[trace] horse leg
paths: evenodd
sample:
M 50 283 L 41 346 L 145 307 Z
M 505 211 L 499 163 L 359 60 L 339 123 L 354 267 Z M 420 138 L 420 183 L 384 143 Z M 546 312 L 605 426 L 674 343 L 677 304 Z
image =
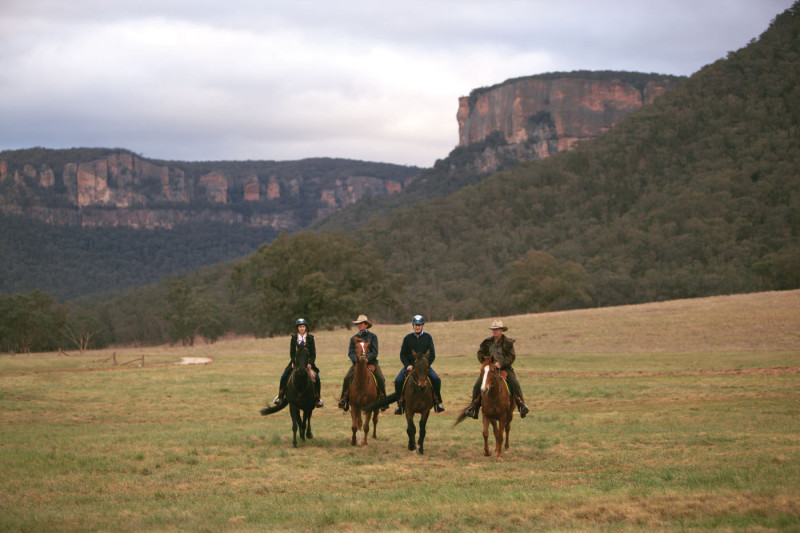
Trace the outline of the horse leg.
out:
M 372 417 L 373 426 L 372 424 L 373 430 L 373 439 L 377 439 L 377 424 L 379 413 L 377 409 L 373 414 L 373 419 Z
M 352 425 L 351 423 L 352 432 L 351 445 L 354 446 L 357 444 L 357 433 L 359 426 L 361 422 L 357 419 L 361 416 L 359 410 L 357 406 L 351 406 L 351 417 Z
M 296 406 L 290 404 L 290 409 L 292 420 L 293 442 L 293 447 L 297 449 L 297 435 L 299 412 L 298 414 Z
M 488 442 L 488 431 L 489 419 L 484 412 L 483 419 L 483 433 L 482 433 L 484 441 L 484 455 L 489 456 L 491 455 L 489 451 Z
M 416 429 L 413 418 L 415 414 L 409 408 L 406 412 L 407 425 L 408 443 L 408 450 L 413 451 L 416 449 L 415 440 Z
M 496 457 L 502 457 L 503 435 L 504 428 L 502 422 L 503 421 L 498 421 L 492 420 L 492 424 L 495 438 Z
M 426 427 L 430 411 L 430 410 L 421 413 L 419 428 L 420 426 L 418 446 L 419 444 L 419 453 L 420 455 L 424 454 L 424 441 L 426 434 Z
M 505 449 L 508 450 L 509 448 L 509 440 L 510 426 L 512 417 L 510 414 L 507 418 L 505 425 Z
M 298 421 L 300 438 L 305 442 L 306 427 L 306 423 L 305 412 L 298 407 L 297 410 L 297 417 Z
M 364 443 L 366 446 L 367 442 L 367 439 L 369 439 L 369 422 L 372 417 L 372 413 L 367 413 L 367 416 L 364 417 Z
M 313 435 L 311 429 L 311 417 L 313 413 L 313 409 L 309 409 L 304 412 L 304 419 L 306 427 L 306 437 L 309 439 L 313 439 Z

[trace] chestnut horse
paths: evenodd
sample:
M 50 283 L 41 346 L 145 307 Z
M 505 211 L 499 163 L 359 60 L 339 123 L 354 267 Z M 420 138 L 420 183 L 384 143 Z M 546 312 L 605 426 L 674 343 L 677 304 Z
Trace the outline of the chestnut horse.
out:
M 428 378 L 429 362 L 428 363 L 429 351 L 422 355 L 412 351 L 414 358 L 413 368 L 407 378 L 403 392 L 404 406 L 407 423 L 408 447 L 410 451 L 416 450 L 414 439 L 416 432 L 414 417 L 415 413 L 420 413 L 418 451 L 420 455 L 424 454 L 424 441 L 426 433 L 426 426 L 429 415 L 434 403 L 434 396 L 433 387 Z
M 311 418 L 316 401 L 314 384 L 317 378 L 313 370 L 308 367 L 310 356 L 307 346 L 303 345 L 298 347 L 295 357 L 295 365 L 288 380 L 284 402 L 277 406 L 265 408 L 259 412 L 263 415 L 268 415 L 281 410 L 288 404 L 291 411 L 293 436 L 293 446 L 297 448 L 297 431 L 300 430 L 300 436 L 303 441 L 307 438 L 312 440 L 313 436 L 311 429 Z
M 495 437 L 495 451 L 497 457 L 502 457 L 503 441 L 503 434 L 505 430 L 505 450 L 509 449 L 509 435 L 514 406 L 505 378 L 500 370 L 496 367 L 491 358 L 483 358 L 481 372 L 481 408 L 483 419 L 484 456 L 490 456 L 488 441 L 488 427 L 491 423 Z
M 376 379 L 367 364 L 367 354 L 370 343 L 355 337 L 355 350 L 356 358 L 354 375 L 348 389 L 348 393 L 352 424 L 352 434 L 351 445 L 366 445 L 368 440 L 370 417 L 372 417 L 373 425 L 373 439 L 377 438 L 376 434 L 378 417 L 378 412 L 371 413 L 367 412 L 363 413 L 365 415 L 362 422 L 362 412 L 364 408 L 375 402 L 378 397 L 378 391 Z

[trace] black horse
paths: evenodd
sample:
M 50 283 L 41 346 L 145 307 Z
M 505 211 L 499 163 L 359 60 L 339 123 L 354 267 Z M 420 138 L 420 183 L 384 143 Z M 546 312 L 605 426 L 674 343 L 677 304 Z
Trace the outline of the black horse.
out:
M 284 402 L 277 406 L 262 408 L 260 414 L 267 415 L 280 411 L 288 404 L 291 411 L 293 436 L 293 446 L 297 448 L 297 430 L 300 429 L 300 436 L 303 441 L 307 438 L 312 440 L 311 421 L 312 413 L 315 407 L 315 392 L 314 383 L 316 379 L 316 375 L 309 365 L 309 351 L 304 345 L 298 347 L 296 352 L 293 370 L 288 380 Z

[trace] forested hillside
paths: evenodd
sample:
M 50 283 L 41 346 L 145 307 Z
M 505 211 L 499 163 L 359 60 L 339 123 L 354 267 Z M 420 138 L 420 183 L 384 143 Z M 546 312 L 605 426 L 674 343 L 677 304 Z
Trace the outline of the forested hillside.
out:
M 379 251 L 391 271 L 404 273 L 410 278 L 405 300 L 408 309 L 424 310 L 432 319 L 463 318 L 580 305 L 610 305 L 772 289 L 791 289 L 800 285 L 800 10 L 797 4 L 777 17 L 767 32 L 748 46 L 703 69 L 656 102 L 629 117 L 605 136 L 545 160 L 529 163 L 491 177 L 446 198 L 430 201 L 383 219 L 373 219 L 360 231 Z M 583 268 L 594 289 L 574 292 L 568 278 L 584 283 Z M 520 282 L 540 276 L 540 283 L 522 295 Z M 537 264 L 550 274 L 542 276 Z

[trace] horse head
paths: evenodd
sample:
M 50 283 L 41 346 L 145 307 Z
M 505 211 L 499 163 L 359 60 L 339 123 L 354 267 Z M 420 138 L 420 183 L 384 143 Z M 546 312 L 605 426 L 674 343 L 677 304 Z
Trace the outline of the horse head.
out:
M 370 342 L 361 339 L 355 336 L 355 349 L 356 361 L 357 363 L 363 360 L 366 364 L 368 349 L 369 351 Z
M 424 389 L 426 388 L 428 381 L 427 376 L 429 368 L 429 359 L 430 351 L 426 351 L 423 355 L 412 350 L 412 353 L 414 357 L 412 372 L 412 377 L 419 388 Z
M 490 357 L 484 357 L 481 361 L 481 392 L 485 393 L 491 388 L 494 380 L 496 380 L 499 375 L 499 370 L 495 365 L 493 359 Z
M 297 347 L 295 355 L 295 365 L 294 372 L 306 372 L 312 381 L 316 381 L 316 376 L 313 370 L 308 367 L 310 363 L 310 353 L 308 349 L 304 344 Z

